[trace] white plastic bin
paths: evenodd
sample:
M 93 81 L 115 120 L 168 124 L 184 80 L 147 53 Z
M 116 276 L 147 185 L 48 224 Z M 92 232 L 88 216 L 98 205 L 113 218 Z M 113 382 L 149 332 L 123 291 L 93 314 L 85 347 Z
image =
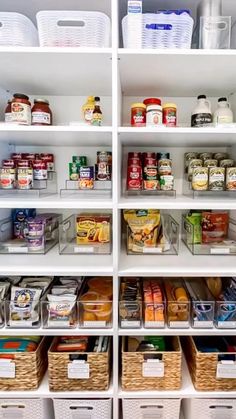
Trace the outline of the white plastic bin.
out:
M 22 46 L 20 47 L 29 46 L 38 46 L 38 34 L 37 30 L 29 18 L 21 14 L 12 12 L 0 12 L 0 46 Z
M 41 11 L 36 14 L 39 34 L 40 47 L 85 47 L 102 48 L 109 47 L 110 39 L 110 20 L 108 16 L 101 12 L 87 11 Z
M 184 417 L 187 419 L 236 419 L 236 399 L 187 399 L 183 401 Z
M 133 418 L 138 419 L 179 419 L 180 413 L 180 409 L 181 399 L 142 399 L 138 400 L 130 399 L 122 399 L 123 413 L 123 419 L 129 419 Z M 190 419 L 188 416 L 186 419 Z
M 0 402 L 0 419 L 54 419 L 53 406 L 53 402 L 49 399 L 2 399 Z
M 111 399 L 91 400 L 76 400 L 71 399 L 67 400 L 61 399 L 57 399 L 53 400 L 54 406 L 55 419 L 111 419 L 112 415 L 112 403 Z

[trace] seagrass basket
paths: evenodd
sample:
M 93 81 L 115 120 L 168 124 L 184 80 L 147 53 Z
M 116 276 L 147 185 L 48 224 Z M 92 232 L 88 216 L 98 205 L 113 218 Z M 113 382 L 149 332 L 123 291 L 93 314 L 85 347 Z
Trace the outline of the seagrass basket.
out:
M 80 354 L 75 352 L 68 352 L 64 353 L 55 351 L 59 338 L 54 338 L 48 353 L 49 386 L 50 391 L 76 391 L 91 390 L 100 391 L 107 390 L 109 386 L 110 364 L 110 349 L 111 343 L 109 338 L 108 351 L 99 353 L 88 352 L 84 352 Z M 88 373 L 88 377 L 84 378 L 69 378 L 69 368 L 76 358 L 80 358 L 80 362 L 86 364 Z
M 195 389 L 201 391 L 225 391 L 236 390 L 236 378 L 217 378 L 217 369 L 219 365 L 220 361 L 222 357 L 236 357 L 236 353 L 212 352 L 203 353 L 205 352 L 199 352 L 194 341 L 193 337 L 184 337 L 183 342 L 186 359 Z M 230 370 L 230 364 L 229 367 Z
M 10 352 L 6 353 L 0 352 L 0 356 L 4 357 L 4 354 L 9 362 L 8 368 L 11 369 L 11 364 L 15 365 L 15 378 L 0 378 L 0 390 L 6 391 L 10 391 L 33 390 L 37 389 L 47 369 L 47 353 L 50 342 L 49 338 L 43 338 L 34 352 Z M 6 366 L 5 369 L 6 372 Z
M 122 389 L 134 391 L 139 390 L 179 390 L 181 386 L 182 351 L 179 337 L 169 337 L 169 343 L 172 348 L 170 351 L 156 352 L 128 352 L 126 349 L 126 338 L 123 336 L 122 343 Z M 154 372 L 159 370 L 159 372 Z

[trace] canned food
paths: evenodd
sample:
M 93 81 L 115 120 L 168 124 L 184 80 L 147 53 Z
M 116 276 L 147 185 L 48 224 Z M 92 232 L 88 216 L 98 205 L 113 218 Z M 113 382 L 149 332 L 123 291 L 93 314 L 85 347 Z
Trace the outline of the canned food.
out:
M 20 168 L 28 168 L 32 167 L 32 161 L 30 160 L 23 159 L 21 160 L 17 160 L 17 167 Z
M 171 175 L 172 173 L 172 160 L 168 159 L 162 159 L 158 161 L 158 169 L 159 175 Z
M 48 176 L 47 176 L 48 174 L 47 169 L 46 162 L 42 160 L 35 160 L 33 163 L 33 178 L 36 180 L 46 180 Z
M 137 165 L 137 166 L 141 165 L 141 162 L 139 158 L 132 158 L 132 157 L 128 159 L 128 166 L 131 165 Z
M 220 152 L 213 154 L 213 158 L 219 160 L 227 159 L 228 157 L 228 153 Z
M 111 179 L 111 166 L 104 162 L 96 164 L 95 165 L 95 179 L 99 181 L 110 181 Z
M 12 168 L 3 168 L 1 169 L 0 170 L 0 187 L 3 189 L 14 189 L 15 185 L 16 177 L 16 169 Z
M 156 154 L 156 157 L 157 161 L 158 161 L 162 159 L 170 159 L 170 153 L 168 152 L 160 152 Z
M 236 190 L 236 167 L 231 167 L 226 169 L 226 189 L 229 190 Z
M 49 153 L 41 153 L 40 155 L 40 159 L 46 162 L 47 166 L 47 170 L 50 171 L 54 171 L 55 168 L 54 163 L 54 155 Z
M 79 166 L 87 166 L 87 157 L 85 156 L 72 156 L 72 162 L 75 163 L 79 164 Z
M 209 190 L 214 191 L 220 191 L 224 190 L 225 186 L 225 168 L 221 167 L 210 167 L 209 170 Z
M 15 166 L 15 161 L 12 159 L 6 159 L 2 161 L 2 164 L 3 168 L 14 168 Z
M 143 162 L 144 167 L 147 166 L 156 166 L 157 164 L 156 159 L 151 157 L 146 157 Z
M 82 166 L 80 167 L 79 176 L 79 188 L 82 189 L 93 189 L 94 187 L 94 167 L 92 166 Z
M 196 167 L 202 167 L 203 165 L 203 161 L 200 159 L 194 159 L 190 160 L 188 167 L 188 180 L 191 181 L 192 181 L 193 168 Z
M 18 169 L 17 170 L 17 187 L 18 189 L 27 190 L 31 189 L 33 186 L 33 169 L 31 168 L 20 168 Z
M 97 163 L 102 163 L 104 162 L 111 165 L 112 163 L 112 152 L 108 151 L 97 151 Z
M 80 165 L 79 167 L 78 163 L 69 163 L 69 179 L 72 181 L 78 181 L 79 177 L 79 171 Z
M 202 191 L 202 190 L 206 191 L 208 188 L 208 168 L 206 167 L 195 167 L 193 168 L 192 177 L 192 189 L 196 191 Z
M 234 160 L 230 159 L 224 159 L 220 161 L 220 167 L 228 168 L 229 167 L 234 167 Z
M 31 161 L 35 160 L 35 157 L 36 159 L 35 153 L 22 153 L 22 159 L 25 160 L 33 160 Z
M 198 158 L 204 160 L 212 159 L 213 155 L 213 153 L 209 152 L 201 152 L 203 153 L 199 153 Z
M 168 191 L 173 190 L 174 186 L 174 176 L 172 175 L 161 175 L 160 178 L 160 186 L 161 190 L 166 191 Z
M 128 158 L 139 158 L 141 161 L 142 157 L 142 153 L 140 152 L 129 152 L 128 154 Z
M 44 236 L 40 237 L 32 238 L 27 238 L 27 245 L 29 249 L 29 250 L 34 251 L 43 251 L 45 246 L 45 240 Z
M 204 166 L 207 167 L 217 167 L 218 165 L 218 160 L 214 159 L 205 159 L 204 162 Z
M 158 176 L 158 172 L 155 159 L 148 159 L 147 157 L 146 161 L 150 160 L 151 162 L 149 165 L 148 163 L 144 166 L 143 179 L 143 186 L 144 190 L 155 190 L 160 188 L 159 183 Z
M 32 220 L 28 220 L 28 232 L 27 237 L 29 238 L 40 237 L 44 235 L 45 225 L 42 221 L 43 220 L 38 220 L 34 219 Z
M 19 160 L 22 159 L 22 153 L 12 153 L 11 155 L 11 159 L 15 160 Z
M 141 166 L 137 166 L 131 165 L 132 166 L 128 166 L 127 173 L 127 190 L 141 190 L 142 188 L 142 170 Z
M 185 172 L 188 173 L 189 162 L 194 159 L 197 159 L 198 157 L 198 153 L 194 152 L 187 152 L 189 153 L 185 153 L 184 157 L 185 165 Z

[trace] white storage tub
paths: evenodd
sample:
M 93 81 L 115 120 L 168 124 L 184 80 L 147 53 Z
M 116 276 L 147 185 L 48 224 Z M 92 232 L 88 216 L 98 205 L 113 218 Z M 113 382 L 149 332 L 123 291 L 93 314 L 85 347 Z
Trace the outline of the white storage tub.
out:
M 36 14 L 39 34 L 40 47 L 85 47 L 102 48 L 109 47 L 110 39 L 110 20 L 108 16 L 101 12 L 87 11 L 41 11 Z
M 180 412 L 180 408 L 181 400 L 179 399 L 142 399 L 138 400 L 130 399 L 122 399 L 123 413 L 123 419 L 129 419 L 133 418 L 138 419 L 147 419 L 151 418 L 162 419 L 179 419 Z M 190 419 L 189 417 L 185 418 Z
M 0 46 L 19 46 L 23 47 L 28 46 L 38 46 L 38 35 L 37 30 L 30 19 L 22 14 L 11 12 L 0 12 Z
M 236 419 L 236 399 L 188 399 L 184 400 L 183 399 L 184 417 L 187 419 Z
M 54 406 L 55 419 L 111 419 L 112 415 L 112 403 L 111 399 L 101 399 L 97 400 L 93 399 L 93 400 L 87 399 L 89 400 L 58 399 L 53 400 Z
M 53 409 L 53 402 L 49 399 L 2 399 L 0 402 L 0 419 L 7 419 L 5 418 L 12 419 L 44 419 L 42 418 L 52 419 L 54 418 Z

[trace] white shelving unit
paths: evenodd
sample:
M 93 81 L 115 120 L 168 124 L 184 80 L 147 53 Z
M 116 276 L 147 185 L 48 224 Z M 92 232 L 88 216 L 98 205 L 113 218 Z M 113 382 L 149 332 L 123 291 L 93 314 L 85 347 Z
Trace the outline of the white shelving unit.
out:
M 197 50 L 134 50 L 123 50 L 119 35 L 120 21 L 126 10 L 126 0 L 45 0 L 30 2 L 26 0 L 1 0 L 0 11 L 15 11 L 25 14 L 34 21 L 37 10 L 56 9 L 99 10 L 106 13 L 112 20 L 111 47 L 103 50 L 63 48 L 0 48 L 0 118 L 2 122 L 6 100 L 16 91 L 29 94 L 31 99 L 38 96 L 48 97 L 55 116 L 55 125 L 51 127 L 16 127 L 0 124 L 0 159 L 5 158 L 13 151 L 42 151 L 55 153 L 58 176 L 58 195 L 37 199 L 0 198 L 0 219 L 7 214 L 11 208 L 32 207 L 42 210 L 55 209 L 65 214 L 83 210 L 105 210 L 113 213 L 113 252 L 111 256 L 97 255 L 79 255 L 71 256 L 59 255 L 56 247 L 45 255 L 0 255 L 0 275 L 86 275 L 113 276 L 113 329 L 74 329 L 70 330 L 30 329 L 0 329 L 0 335 L 27 334 L 50 335 L 75 335 L 80 334 L 113 336 L 113 380 L 108 392 L 67 392 L 49 393 L 47 375 L 36 392 L 0 392 L 0 398 L 28 398 L 35 397 L 56 398 L 113 398 L 113 419 L 119 419 L 119 398 L 192 398 L 236 398 L 236 392 L 197 392 L 193 386 L 185 364 L 183 372 L 183 386 L 179 392 L 125 392 L 119 388 L 119 335 L 234 335 L 234 330 L 168 329 L 155 331 L 148 329 L 120 329 L 118 318 L 119 281 L 122 276 L 211 276 L 218 275 L 225 276 L 236 275 L 236 257 L 194 256 L 181 244 L 179 256 L 145 256 L 139 257 L 127 255 L 121 239 L 121 226 L 122 210 L 129 208 L 158 208 L 176 213 L 179 218 L 182 211 L 189 209 L 223 209 L 231 211 L 232 217 L 236 212 L 236 199 L 193 199 L 182 195 L 183 154 L 187 150 L 228 150 L 236 159 L 236 128 L 207 128 L 197 130 L 189 128 L 190 114 L 198 94 L 207 93 L 215 107 L 218 96 L 229 95 L 236 118 L 236 50 L 203 51 Z M 177 198 L 126 197 L 123 193 L 122 187 L 124 180 L 121 167 L 128 150 L 170 150 L 173 159 L 177 182 Z M 71 199 L 60 198 L 59 189 L 63 186 L 67 173 L 67 167 L 71 156 L 76 153 L 93 157 L 99 148 L 113 150 L 113 197 L 96 198 L 86 197 Z M 152 95 L 177 102 L 179 119 L 182 126 L 175 129 L 166 128 L 152 129 L 129 127 L 130 103 Z M 104 126 L 99 128 L 68 124 L 79 119 L 81 106 L 89 94 L 100 95 L 104 116 Z M 145 0 L 150 9 L 176 6 L 192 9 L 195 17 L 198 0 Z M 224 12 L 236 19 L 236 8 L 234 0 L 223 0 Z

